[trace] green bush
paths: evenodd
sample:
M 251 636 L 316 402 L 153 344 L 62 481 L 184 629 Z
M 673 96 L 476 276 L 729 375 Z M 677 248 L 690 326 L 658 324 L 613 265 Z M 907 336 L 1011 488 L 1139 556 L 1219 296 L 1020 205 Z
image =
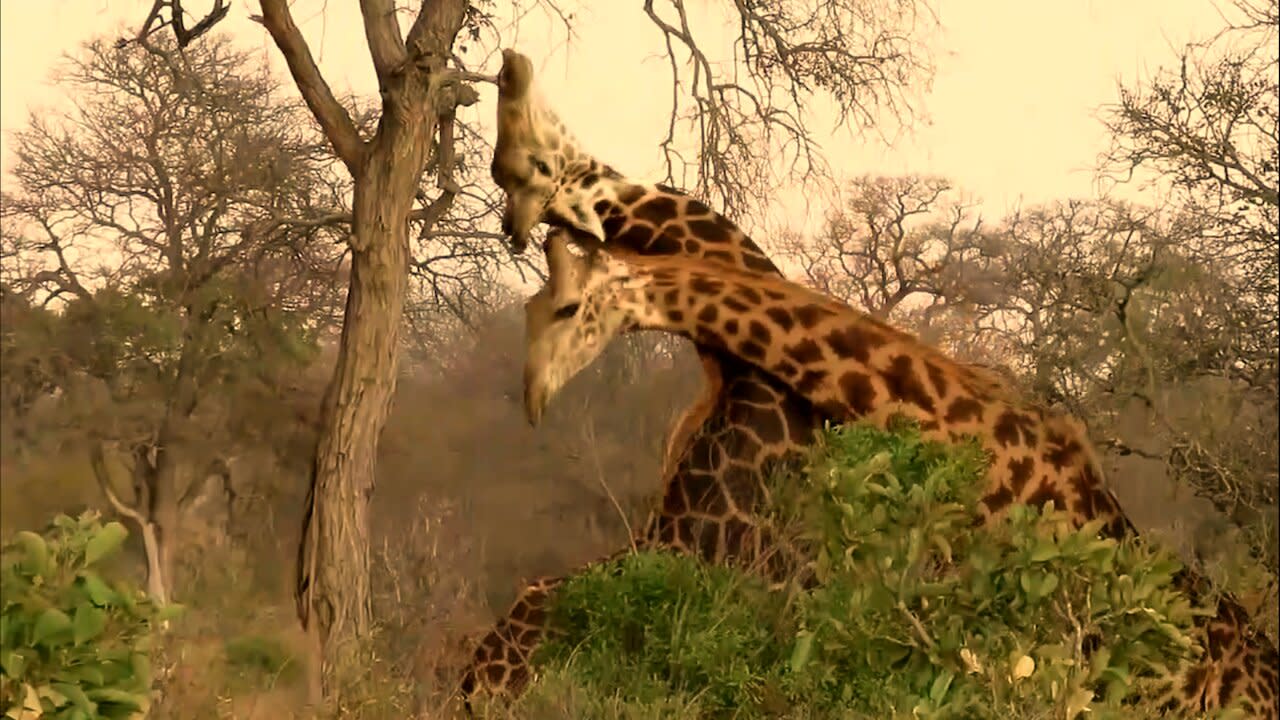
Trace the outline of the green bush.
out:
M 128 532 L 119 522 L 100 523 L 96 513 L 86 513 L 75 519 L 60 514 L 43 535 L 24 531 L 15 534 L 0 550 L 0 704 L 7 718 L 77 720 L 133 718 L 145 716 L 150 706 L 151 683 L 150 650 L 154 625 L 177 612 L 176 604 L 160 609 L 142 592 L 124 581 L 109 581 L 97 571 L 103 561 L 119 550 Z
M 665 717 L 671 707 L 698 717 L 930 718 L 1115 718 L 1141 716 L 1144 708 L 1132 704 L 1146 677 L 1201 651 L 1188 634 L 1198 610 L 1172 584 L 1180 565 L 1170 554 L 1135 541 L 1098 538 L 1099 523 L 1075 530 L 1062 511 L 1021 506 L 979 532 L 975 526 L 986 460 L 977 443 L 950 445 L 924 442 L 911 426 L 888 433 L 858 424 L 829 431 L 815 450 L 804 475 L 775 482 L 775 522 L 809 551 L 811 580 L 806 590 L 796 580 L 787 593 L 768 593 L 760 581 L 739 572 L 664 553 L 641 553 L 593 569 L 567 582 L 553 600 L 551 618 L 558 635 L 535 654 L 534 664 L 542 678 L 516 705 L 516 716 L 542 716 L 551 704 L 593 717 Z
M 780 663 L 782 648 L 772 641 L 775 630 L 768 621 L 779 616 L 779 597 L 768 594 L 761 581 L 722 567 L 708 567 L 689 558 L 663 553 L 642 553 L 621 558 L 615 565 L 595 566 L 559 591 L 552 609 L 552 627 L 569 629 L 568 634 L 540 647 L 537 658 L 541 664 L 571 666 L 575 676 L 590 687 L 628 687 L 628 699 L 644 704 L 667 703 L 672 692 L 698 694 L 703 708 L 728 709 L 752 703 L 767 679 L 760 671 Z

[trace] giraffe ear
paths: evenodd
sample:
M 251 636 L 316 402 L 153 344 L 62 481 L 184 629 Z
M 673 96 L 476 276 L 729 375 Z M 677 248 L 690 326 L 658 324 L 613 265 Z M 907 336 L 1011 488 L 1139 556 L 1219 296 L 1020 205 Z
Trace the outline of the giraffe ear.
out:
M 546 238 L 545 251 L 549 274 L 548 285 L 556 314 L 560 315 L 561 308 L 578 305 L 581 301 L 583 281 L 585 277 L 585 260 L 575 255 L 568 246 L 571 241 L 570 232 L 560 229 L 552 229 Z
M 605 232 L 600 217 L 591 206 L 584 207 L 585 201 L 581 199 L 574 204 L 571 214 L 573 225 L 581 232 L 591 236 L 601 243 L 605 242 Z

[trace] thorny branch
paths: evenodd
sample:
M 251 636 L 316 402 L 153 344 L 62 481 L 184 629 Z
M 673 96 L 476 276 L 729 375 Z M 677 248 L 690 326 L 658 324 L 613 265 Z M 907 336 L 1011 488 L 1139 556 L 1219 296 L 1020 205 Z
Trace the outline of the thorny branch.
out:
M 924 23 L 936 23 L 926 2 L 913 0 L 734 0 L 737 24 L 733 59 L 708 56 L 684 0 L 646 0 L 643 7 L 649 20 L 662 31 L 672 76 L 672 109 L 663 145 L 669 183 L 687 186 L 691 174 L 697 194 L 720 198 L 728 215 L 748 215 L 766 205 L 774 173 L 780 170 L 787 179 L 821 180 L 828 174 L 819 143 L 809 130 L 814 106 L 825 100 L 833 100 L 838 122 L 862 129 L 877 127 L 890 117 L 908 126 L 914 114 L 907 92 L 929 82 L 934 68 L 916 35 Z M 696 135 L 695 160 L 688 160 L 677 140 L 679 124 L 689 124 Z
M 1162 69 L 1138 86 L 1119 88 L 1119 103 L 1103 109 L 1103 121 L 1113 137 L 1111 146 L 1100 158 L 1100 174 L 1121 183 L 1133 180 L 1140 170 L 1155 171 L 1142 179 L 1157 177 L 1171 183 L 1178 203 L 1203 220 L 1205 260 L 1219 264 L 1226 257 L 1263 304 L 1274 307 L 1277 295 L 1280 218 L 1280 167 L 1276 161 L 1280 137 L 1280 101 L 1275 80 L 1280 64 L 1280 54 L 1276 50 L 1280 3 L 1275 0 L 1235 0 L 1224 29 L 1207 40 L 1188 44 L 1180 53 L 1175 67 Z
M 989 271 L 990 260 L 986 255 L 988 240 L 980 219 L 971 206 L 951 198 L 951 185 L 938 178 L 910 176 L 895 178 L 858 178 L 850 183 L 842 209 L 830 213 L 820 235 L 810 238 L 785 232 L 778 242 L 780 251 L 797 260 L 809 283 L 826 293 L 846 300 L 883 319 L 902 315 L 908 302 L 926 299 L 932 303 L 925 311 L 925 320 L 946 308 L 987 298 L 995 282 Z
M 149 51 L 159 55 L 165 52 L 150 43 L 149 39 L 152 34 L 166 27 L 171 27 L 179 49 L 184 49 L 193 41 L 210 30 L 214 25 L 226 17 L 230 9 L 229 0 L 214 0 L 214 5 L 206 15 L 189 28 L 186 25 L 186 16 L 181 0 L 153 0 L 152 7 L 137 34 L 131 38 L 123 38 L 116 42 L 116 48 L 123 48 L 131 42 L 137 42 Z M 168 10 L 168 19 L 163 16 L 164 10 Z

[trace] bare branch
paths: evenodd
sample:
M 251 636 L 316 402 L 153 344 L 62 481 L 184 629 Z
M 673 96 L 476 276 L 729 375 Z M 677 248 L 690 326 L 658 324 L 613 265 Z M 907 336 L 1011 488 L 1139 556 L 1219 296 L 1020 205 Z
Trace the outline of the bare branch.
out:
M 131 42 L 138 42 L 150 51 L 158 54 L 162 52 L 148 42 L 149 36 L 165 27 L 171 27 L 179 49 L 184 49 L 193 41 L 206 33 L 216 24 L 226 17 L 230 9 L 228 0 L 214 0 L 214 5 L 206 15 L 190 28 L 186 27 L 184 8 L 181 0 L 153 0 L 153 5 L 138 33 L 132 38 L 123 38 L 116 43 L 116 48 L 123 48 Z M 169 19 L 165 20 L 160 13 L 167 8 L 169 12 Z
M 318 121 L 337 154 L 355 178 L 363 172 L 366 147 L 347 111 L 334 97 L 331 90 L 321 74 L 299 29 L 294 23 L 286 0 L 262 0 L 263 22 L 284 57 L 303 99 Z
M 746 215 L 767 204 L 775 173 L 804 182 L 830 180 L 819 142 L 809 130 L 810 106 L 818 99 L 833 99 L 841 122 L 866 130 L 893 118 L 906 126 L 915 112 L 906 98 L 914 85 L 930 82 L 932 65 L 917 37 L 924 15 L 933 20 L 925 0 L 785 0 L 763 3 L 734 0 L 738 29 L 732 58 L 711 57 L 691 25 L 684 0 L 645 0 L 644 9 L 651 22 L 662 32 L 671 71 L 672 109 L 663 146 L 669 183 L 691 188 L 704 197 L 719 197 L 729 215 Z M 696 160 L 689 161 L 677 142 L 676 125 L 688 124 L 696 136 Z
M 367 42 L 378 79 L 380 88 L 385 92 L 387 81 L 402 68 L 408 58 L 396 16 L 395 3 L 391 0 L 361 0 L 360 5 Z M 427 14 L 424 8 L 422 14 Z
M 91 466 L 99 485 L 108 501 L 117 513 L 134 521 L 141 527 L 146 526 L 148 522 L 138 509 L 129 505 L 120 499 L 112 485 L 109 471 L 106 464 L 103 443 L 99 440 L 91 443 L 89 449 Z

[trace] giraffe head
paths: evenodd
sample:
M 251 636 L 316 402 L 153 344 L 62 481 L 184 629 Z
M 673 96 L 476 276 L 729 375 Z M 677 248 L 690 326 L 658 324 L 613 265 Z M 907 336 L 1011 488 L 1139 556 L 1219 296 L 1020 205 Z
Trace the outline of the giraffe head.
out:
M 521 253 L 527 245 L 530 232 L 539 222 L 574 229 L 603 242 L 604 234 L 601 218 L 594 208 L 595 202 L 605 190 L 599 182 L 601 175 L 612 173 L 577 147 L 577 142 L 554 113 L 542 103 L 533 86 L 533 65 L 527 57 L 511 49 L 503 50 L 503 65 L 498 75 L 498 121 L 491 176 L 507 197 L 502 222 L 503 232 L 509 236 L 514 250 Z
M 596 358 L 615 336 L 634 325 L 638 301 L 643 297 L 644 280 L 633 277 L 626 265 L 615 260 L 600 246 L 587 247 L 581 256 L 570 250 L 571 232 L 557 228 L 548 233 L 545 249 L 549 273 L 548 283 L 526 302 L 525 410 L 530 424 L 536 426 L 550 400 L 567 382 Z

